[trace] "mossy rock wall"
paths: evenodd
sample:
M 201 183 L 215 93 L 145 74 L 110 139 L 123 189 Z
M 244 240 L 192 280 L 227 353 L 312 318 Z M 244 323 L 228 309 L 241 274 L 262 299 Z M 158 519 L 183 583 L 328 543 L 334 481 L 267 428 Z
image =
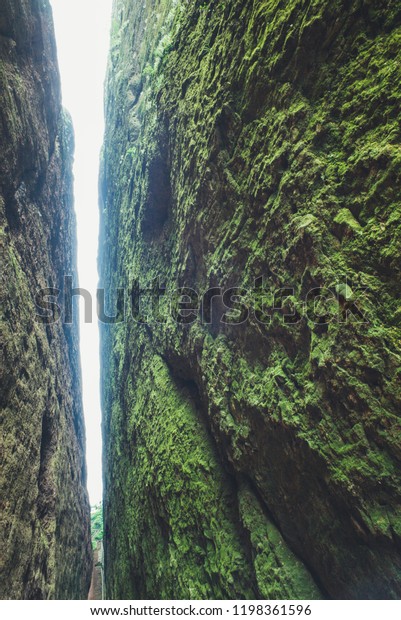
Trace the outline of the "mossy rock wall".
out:
M 37 319 L 36 295 L 40 290 L 51 287 L 62 289 L 64 275 L 76 276 L 75 255 L 75 218 L 73 209 L 72 184 L 73 133 L 69 117 L 62 109 L 51 8 L 47 0 L 0 0 L 0 167 L 1 323 L 0 472 L 0 599 L 66 599 L 87 598 L 91 572 L 90 514 L 86 488 L 85 437 L 83 422 L 77 324 L 45 324 Z
M 252 289 L 258 277 L 265 285 L 245 297 L 250 316 L 239 326 L 220 322 L 224 309 L 217 298 L 212 319 L 182 324 L 174 320 L 138 322 L 132 319 L 102 326 L 102 379 L 104 424 L 106 597 L 115 598 L 397 598 L 401 596 L 400 269 L 400 206 L 401 3 L 397 0 L 247 0 L 243 1 L 115 0 L 111 50 L 106 92 L 106 131 L 101 174 L 101 283 L 112 297 L 117 288 L 126 288 L 126 302 L 158 279 L 169 295 L 176 287 L 190 287 L 201 293 L 212 287 Z M 285 288 L 283 303 L 272 303 L 270 292 Z M 263 309 L 276 306 L 271 318 L 262 320 Z

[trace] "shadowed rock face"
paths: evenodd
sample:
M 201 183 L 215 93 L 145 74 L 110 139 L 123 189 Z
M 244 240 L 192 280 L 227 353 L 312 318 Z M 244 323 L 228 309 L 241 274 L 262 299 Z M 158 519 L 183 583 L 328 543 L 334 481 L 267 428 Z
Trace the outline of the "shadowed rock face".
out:
M 315 598 L 396 598 L 401 596 L 400 269 L 400 2 L 393 0 L 237 1 L 115 1 L 106 106 L 107 126 L 102 172 L 101 280 L 106 289 L 126 288 L 136 299 L 139 289 L 149 289 L 157 277 L 170 294 L 176 287 L 191 287 L 201 294 L 211 287 L 252 289 L 256 278 L 264 277 L 264 286 L 246 295 L 241 325 L 222 323 L 223 300 L 217 298 L 202 325 L 196 312 L 190 324 L 150 320 L 146 325 L 131 320 L 103 327 L 102 341 L 105 478 L 105 547 L 106 597 L 120 598 Z
M 64 274 L 75 275 L 75 219 L 73 210 L 72 181 L 73 135 L 70 119 L 62 109 L 51 9 L 47 0 L 2 0 L 0 10 L 0 210 L 2 274 L 0 283 L 1 303 L 1 340 L 2 344 L 0 422 L 0 599 L 70 599 L 87 597 L 91 571 L 91 553 L 88 498 L 86 490 L 85 437 L 83 422 L 77 324 L 63 326 L 62 322 L 45 325 L 36 320 L 35 295 L 45 287 L 62 288 Z

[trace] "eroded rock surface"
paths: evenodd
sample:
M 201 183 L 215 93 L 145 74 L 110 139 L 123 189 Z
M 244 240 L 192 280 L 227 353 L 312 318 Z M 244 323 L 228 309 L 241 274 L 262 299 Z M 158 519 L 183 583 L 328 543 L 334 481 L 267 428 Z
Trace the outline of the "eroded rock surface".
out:
M 77 325 L 45 324 L 37 321 L 35 299 L 40 290 L 50 287 L 62 288 L 64 275 L 75 275 L 75 218 L 73 209 L 72 182 L 73 135 L 70 118 L 61 108 L 60 86 L 51 10 L 47 0 L 2 0 L 0 7 L 0 166 L 1 302 L 1 357 L 0 464 L 0 599 L 67 599 L 87 597 L 91 572 L 90 515 L 86 489 L 85 442 L 82 407 Z
M 256 279 L 264 277 L 264 286 L 247 295 L 242 325 L 222 324 L 223 298 L 216 297 L 211 316 L 182 325 L 171 316 L 165 321 L 127 321 L 102 327 L 102 371 L 105 454 L 105 550 L 106 596 L 114 598 L 396 598 L 401 596 L 400 269 L 400 203 L 401 5 L 396 0 L 241 1 L 115 0 L 106 105 L 107 127 L 102 173 L 101 280 L 106 289 L 128 288 L 127 303 L 159 278 L 167 297 L 178 287 L 191 287 L 201 295 L 211 287 L 254 289 Z M 273 292 L 287 288 L 272 303 Z M 262 314 L 275 305 L 270 320 Z

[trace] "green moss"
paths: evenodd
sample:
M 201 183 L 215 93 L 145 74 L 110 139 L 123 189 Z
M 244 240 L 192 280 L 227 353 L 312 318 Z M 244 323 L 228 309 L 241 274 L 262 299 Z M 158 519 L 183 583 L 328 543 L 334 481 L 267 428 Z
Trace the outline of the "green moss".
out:
M 400 228 L 399 185 L 400 33 L 398 4 L 314 1 L 307 9 L 300 0 L 278 4 L 271 1 L 176 4 L 168 1 L 145 2 L 141 10 L 122 0 L 114 7 L 121 40 L 108 77 L 107 127 L 102 174 L 104 180 L 101 271 L 104 286 L 126 286 L 134 277 L 144 289 L 157 276 L 169 290 L 188 285 L 203 293 L 210 285 L 250 287 L 263 275 L 268 290 L 245 296 L 248 307 L 260 310 L 271 302 L 277 288 L 294 288 L 286 303 L 302 317 L 296 324 L 287 324 L 278 308 L 265 326 L 257 322 L 253 312 L 245 325 L 151 323 L 146 327 L 130 322 L 104 331 L 102 340 L 106 460 L 106 519 L 116 543 L 105 547 L 109 558 L 108 590 L 111 596 L 248 596 L 318 596 L 312 573 L 323 595 L 336 598 L 397 597 L 401 579 L 394 535 L 401 505 L 399 418 L 400 319 L 399 300 Z M 332 292 L 328 302 L 308 296 L 309 290 L 322 287 Z M 244 475 L 256 496 L 236 492 Z M 316 320 L 312 310 L 333 315 L 327 326 Z M 354 302 L 366 316 L 366 323 L 351 315 Z
M 262 599 L 273 600 L 283 598 L 290 599 L 320 599 L 321 595 L 312 578 L 304 566 L 291 552 L 277 529 L 264 512 L 258 501 L 244 483 L 239 494 L 239 502 L 241 517 L 245 527 L 249 532 L 254 554 L 254 563 L 256 578 Z

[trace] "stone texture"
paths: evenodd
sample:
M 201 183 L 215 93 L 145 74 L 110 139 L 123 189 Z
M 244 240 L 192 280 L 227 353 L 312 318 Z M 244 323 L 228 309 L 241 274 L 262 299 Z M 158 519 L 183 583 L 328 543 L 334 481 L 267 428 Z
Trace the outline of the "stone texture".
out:
M 189 286 L 203 294 L 210 286 L 253 288 L 255 279 L 263 277 L 266 291 L 293 288 L 275 299 L 261 288 L 244 297 L 249 319 L 241 325 L 222 324 L 223 300 L 214 301 L 212 321 L 179 324 L 171 318 L 140 324 L 133 320 L 102 326 L 102 375 L 104 424 L 106 597 L 117 598 L 397 598 L 401 597 L 400 268 L 400 92 L 401 4 L 395 0 L 238 1 L 115 0 L 106 103 L 107 126 L 102 168 L 101 282 L 107 290 L 131 286 L 134 299 L 158 277 L 170 296 L 175 287 Z M 276 305 L 270 322 L 262 319 L 262 310 Z M 332 291 L 323 304 L 321 288 Z
M 71 599 L 87 597 L 91 572 L 90 515 L 86 488 L 85 437 L 83 422 L 77 324 L 44 324 L 38 321 L 35 300 L 39 290 L 49 287 L 62 288 L 64 275 L 76 276 L 75 253 L 75 218 L 73 209 L 72 182 L 73 134 L 69 117 L 62 109 L 51 8 L 47 0 L 1 0 L 0 11 L 0 222 L 2 272 L 0 284 L 1 302 L 1 335 L 0 486 L 0 599 Z

